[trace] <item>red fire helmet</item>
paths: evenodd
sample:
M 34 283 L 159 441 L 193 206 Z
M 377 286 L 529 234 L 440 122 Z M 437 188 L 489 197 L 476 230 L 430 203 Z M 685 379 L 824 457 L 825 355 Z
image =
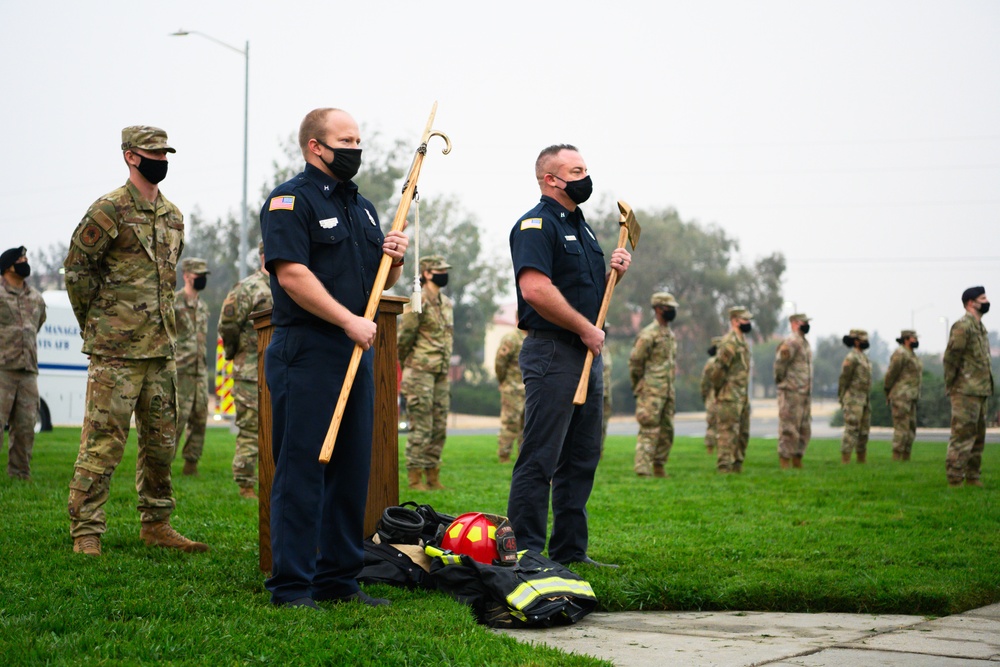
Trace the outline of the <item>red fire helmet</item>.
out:
M 516 540 L 510 523 L 503 517 L 476 512 L 461 514 L 447 527 L 440 546 L 455 553 L 467 555 L 478 562 L 489 565 L 497 564 L 504 565 L 514 565 L 517 561 Z

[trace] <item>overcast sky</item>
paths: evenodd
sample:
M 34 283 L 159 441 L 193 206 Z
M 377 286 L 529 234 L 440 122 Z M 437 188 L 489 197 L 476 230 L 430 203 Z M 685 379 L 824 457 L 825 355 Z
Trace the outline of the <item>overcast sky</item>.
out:
M 90 203 L 128 177 L 118 148 L 121 128 L 135 123 L 162 126 L 177 149 L 162 191 L 187 214 L 196 208 L 211 219 L 238 210 L 242 189 L 244 59 L 201 36 L 170 37 L 179 28 L 199 31 L 237 47 L 250 43 L 250 201 L 255 202 L 282 144 L 312 107 L 343 107 L 370 131 L 415 145 L 434 100 L 440 103 L 435 127 L 452 137 L 452 155 L 429 154 L 419 184 L 424 197 L 454 194 L 476 215 L 496 252 L 505 254 L 508 229 L 538 198 L 532 163 L 541 147 L 562 142 L 577 144 L 589 166 L 597 194 L 625 200 L 635 208 L 676 208 L 683 219 L 718 225 L 740 242 L 742 262 L 780 250 L 789 260 L 784 289 L 789 305 L 812 316 L 816 336 L 866 327 L 890 340 L 913 324 L 922 336 L 922 350 L 943 350 L 947 323 L 962 315 L 960 296 L 965 287 L 982 283 L 1000 302 L 1000 248 L 996 248 L 1000 206 L 1000 3 L 993 1 L 556 2 L 552 3 L 222 1 L 0 3 L 0 72 L 6 88 L 0 108 L 0 197 L 0 246 L 44 247 L 67 240 Z M 655 271 L 659 258 L 644 256 L 640 243 L 634 267 Z

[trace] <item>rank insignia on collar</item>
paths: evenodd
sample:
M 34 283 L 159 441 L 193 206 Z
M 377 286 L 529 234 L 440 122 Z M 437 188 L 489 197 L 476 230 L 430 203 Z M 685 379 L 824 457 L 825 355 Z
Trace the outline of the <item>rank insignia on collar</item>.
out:
M 334 217 L 321 220 L 319 220 L 319 224 L 322 228 L 326 229 L 330 229 L 336 227 L 339 223 L 338 218 Z
M 323 187 L 324 191 L 328 191 L 330 190 L 330 186 L 328 185 L 324 185 Z

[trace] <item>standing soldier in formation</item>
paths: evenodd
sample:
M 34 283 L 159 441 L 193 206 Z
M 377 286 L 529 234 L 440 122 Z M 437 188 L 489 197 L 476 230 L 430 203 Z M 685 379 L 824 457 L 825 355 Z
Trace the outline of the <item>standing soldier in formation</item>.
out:
M 90 356 L 87 389 L 87 408 L 68 503 L 74 552 L 97 556 L 101 554 L 100 536 L 107 528 L 103 507 L 109 496 L 110 478 L 122 458 L 133 412 L 138 434 L 138 455 L 135 476 L 142 525 L 140 536 L 146 544 L 192 551 L 208 551 L 208 545 L 192 541 L 176 532 L 168 521 L 176 503 L 172 496 L 171 467 L 176 445 L 176 393 L 174 287 L 184 237 L 183 216 L 157 189 L 167 172 L 167 152 L 173 152 L 162 129 L 146 126 L 134 126 L 123 129 L 121 149 L 130 174 L 126 184 L 94 202 L 74 232 L 64 265 L 67 291 L 83 337 L 83 352 Z
M 30 480 L 30 466 L 35 434 L 34 429 L 39 408 L 37 345 L 37 334 L 46 318 L 45 303 L 40 293 L 24 281 L 31 274 L 26 255 L 26 247 L 7 249 L 0 257 L 0 449 L 3 444 L 3 425 L 8 426 L 9 441 L 7 475 L 12 479 Z
M 524 422 L 524 412 L 525 390 L 518 360 L 525 333 L 519 328 L 503 336 L 495 357 L 495 373 L 498 381 L 501 398 L 500 429 L 498 439 L 498 459 L 500 463 L 510 463 L 515 440 L 520 445 Z
M 790 467 L 802 468 L 802 459 L 811 437 L 811 404 L 812 358 L 810 346 L 805 337 L 809 330 L 809 318 L 804 314 L 793 314 L 789 319 L 791 335 L 778 346 L 774 365 L 774 374 L 778 392 L 779 422 L 779 434 L 778 449 L 780 468 L 785 469 Z
M 967 314 L 952 326 L 944 358 L 944 379 L 946 389 L 950 397 L 952 410 L 951 431 L 946 463 L 948 484 L 952 486 L 959 486 L 963 483 L 974 486 L 982 486 L 980 479 L 981 458 L 984 447 L 987 404 L 995 389 L 991 365 L 990 347 L 987 332 L 981 321 L 983 315 L 989 312 L 990 303 L 982 286 L 966 289 L 961 298 Z
M 750 364 L 750 352 L 745 337 L 752 329 L 752 315 L 745 307 L 729 308 L 730 330 L 719 343 L 710 374 L 715 395 L 715 402 L 718 453 L 717 458 L 717 469 L 719 473 L 741 473 L 749 438 L 749 422 L 750 410 L 748 393 Z
M 723 337 L 713 337 L 708 352 L 708 359 L 704 365 L 700 387 L 700 392 L 705 406 L 706 420 L 705 442 L 707 453 L 711 455 L 715 454 L 717 445 L 716 405 L 714 388 L 712 384 L 712 371 L 718 347 Z
M 199 292 L 206 287 L 208 270 L 205 260 L 197 258 L 185 258 L 181 264 L 184 287 L 175 294 L 174 306 L 177 330 L 176 361 L 178 380 L 178 412 L 177 445 L 178 451 L 183 440 L 184 475 L 198 475 L 197 465 L 203 452 L 208 411 L 208 389 L 206 353 L 209 308 L 199 297 Z
M 849 334 L 843 337 L 843 343 L 851 349 L 843 362 L 838 385 L 838 396 L 844 418 L 844 428 L 841 447 L 842 463 L 850 463 L 852 452 L 856 452 L 857 463 L 866 463 L 866 458 L 871 416 L 870 393 L 872 382 L 872 370 L 870 361 L 864 352 L 870 345 L 866 330 L 852 329 Z
M 453 345 L 453 302 L 440 290 L 447 285 L 450 266 L 443 257 L 434 255 L 420 259 L 422 313 L 414 313 L 408 303 L 404 310 L 398 334 L 398 352 L 403 371 L 401 390 L 406 401 L 410 428 L 406 449 L 406 460 L 409 488 L 419 490 L 440 490 L 445 488 L 439 481 L 441 455 L 445 442 L 450 399 L 450 384 L 448 376 Z M 426 486 L 421 480 L 426 473 Z
M 634 462 L 634 472 L 640 476 L 667 477 L 664 467 L 669 457 L 674 437 L 675 390 L 674 385 L 677 342 L 669 324 L 675 317 L 678 303 L 670 293 L 658 292 L 651 296 L 651 306 L 654 312 L 654 321 L 641 330 L 635 342 L 629 358 L 630 381 L 636 400 L 636 417 L 639 427 Z
M 903 330 L 900 337 L 896 339 L 900 346 L 892 355 L 884 380 L 884 387 L 888 403 L 891 409 L 894 431 L 892 457 L 894 461 L 909 461 L 911 457 L 911 449 L 915 438 L 917 423 L 917 406 L 922 378 L 922 363 L 915 353 L 919 344 L 916 332 L 911 330 Z
M 269 282 L 269 275 L 264 266 L 263 241 L 259 247 L 260 269 L 238 283 L 228 294 L 223 304 L 217 330 L 223 342 L 225 359 L 233 361 L 234 374 L 233 393 L 236 411 L 236 425 L 239 429 L 232 466 L 234 480 L 239 487 L 240 497 L 256 500 L 255 486 L 257 481 L 258 441 L 258 400 L 257 369 L 258 365 L 257 334 L 250 314 L 273 306 Z

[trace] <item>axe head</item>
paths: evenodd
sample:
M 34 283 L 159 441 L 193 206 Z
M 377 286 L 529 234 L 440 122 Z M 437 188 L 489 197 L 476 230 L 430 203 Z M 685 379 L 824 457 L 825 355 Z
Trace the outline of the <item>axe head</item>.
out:
M 627 229 L 627 234 L 632 250 L 636 248 L 639 238 L 641 232 L 641 228 L 635 217 L 632 208 L 625 202 L 618 199 L 618 205 L 620 212 L 620 217 L 619 224 Z

